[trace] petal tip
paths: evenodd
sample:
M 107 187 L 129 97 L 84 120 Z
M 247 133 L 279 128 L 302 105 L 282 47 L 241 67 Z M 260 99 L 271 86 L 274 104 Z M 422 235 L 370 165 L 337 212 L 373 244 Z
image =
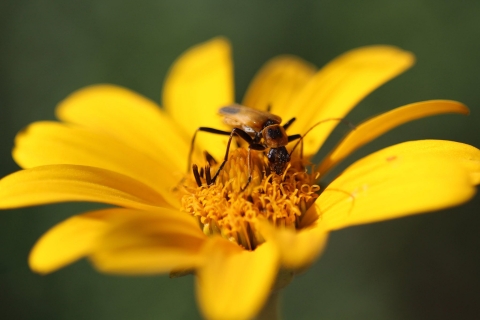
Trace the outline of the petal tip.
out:
M 45 263 L 44 262 L 42 263 L 43 260 L 39 253 L 37 249 L 38 249 L 37 245 L 35 245 L 32 249 L 28 257 L 28 264 L 31 271 L 38 274 L 43 275 L 45 275 L 57 270 L 59 267 L 52 266 Z

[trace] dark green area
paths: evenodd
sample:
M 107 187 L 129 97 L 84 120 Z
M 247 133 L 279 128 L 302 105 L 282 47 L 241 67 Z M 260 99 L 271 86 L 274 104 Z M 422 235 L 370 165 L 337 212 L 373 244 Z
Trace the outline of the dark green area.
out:
M 10 155 L 15 134 L 32 121 L 53 119 L 55 105 L 74 90 L 93 83 L 113 83 L 128 87 L 158 101 L 165 73 L 175 58 L 188 47 L 217 35 L 223 35 L 231 39 L 234 48 L 237 98 L 240 99 L 255 71 L 269 58 L 282 53 L 296 54 L 320 66 L 347 50 L 368 44 L 393 44 L 414 52 L 418 59 L 415 67 L 370 95 L 347 118 L 354 123 L 381 112 L 415 101 L 442 98 L 459 100 L 472 108 L 470 117 L 448 115 L 417 121 L 394 130 L 357 152 L 348 162 L 386 146 L 406 140 L 429 138 L 450 139 L 480 146 L 480 97 L 479 93 L 480 51 L 480 1 L 393 0 L 333 1 L 242 1 L 216 0 L 192 1 L 120 1 L 116 0 L 56 1 L 9 1 L 0 2 L 0 175 L 4 176 L 18 169 Z M 480 235 L 479 196 L 466 205 L 437 213 L 347 229 L 333 233 L 325 254 L 307 273 L 297 278 L 285 291 L 283 299 L 284 319 L 475 319 L 480 313 Z M 170 280 L 167 276 L 149 277 L 117 277 L 98 274 L 84 260 L 46 277 L 30 273 L 27 264 L 28 252 L 38 237 L 55 223 L 93 206 L 64 204 L 2 212 L 0 216 L 0 319 L 198 319 L 192 277 Z M 346 129 L 339 128 L 328 143 L 327 148 L 340 138 Z

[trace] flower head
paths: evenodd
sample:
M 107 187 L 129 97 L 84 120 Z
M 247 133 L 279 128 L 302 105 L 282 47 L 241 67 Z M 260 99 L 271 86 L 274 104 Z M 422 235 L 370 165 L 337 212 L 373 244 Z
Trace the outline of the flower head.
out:
M 266 145 L 265 137 L 244 129 L 243 144 L 232 139 L 230 151 L 226 153 L 228 136 L 199 131 L 189 160 L 191 140 L 199 126 L 229 133 L 231 129 L 216 114 L 220 107 L 233 105 L 233 81 L 229 42 L 222 38 L 217 38 L 188 50 L 176 61 L 166 80 L 163 95 L 164 110 L 151 101 L 129 90 L 114 85 L 96 85 L 76 91 L 58 105 L 57 115 L 61 122 L 36 122 L 17 135 L 13 157 L 24 169 L 0 180 L 0 208 L 10 208 L 66 201 L 89 201 L 110 204 L 115 208 L 98 210 L 71 217 L 48 231 L 33 248 L 29 261 L 31 269 L 42 274 L 52 272 L 86 256 L 99 271 L 122 274 L 195 273 L 199 305 L 207 318 L 251 318 L 261 309 L 269 294 L 287 283 L 295 272 L 305 269 L 321 254 L 329 232 L 341 228 L 435 210 L 459 204 L 471 198 L 480 179 L 480 151 L 472 146 L 450 141 L 430 140 L 410 141 L 381 150 L 354 163 L 325 188 L 320 188 L 319 179 L 352 152 L 394 127 L 419 118 L 442 113 L 468 114 L 468 109 L 459 102 L 444 100 L 434 100 L 415 103 L 392 110 L 362 123 L 353 130 L 318 164 L 312 166 L 309 162 L 338 122 L 327 119 L 341 119 L 366 95 L 413 64 L 413 54 L 391 46 L 370 46 L 347 52 L 318 71 L 310 64 L 294 56 L 281 56 L 270 61 L 259 72 L 245 95 L 242 105 L 264 112 L 271 106 L 271 114 L 286 120 L 297 117 L 288 129 L 300 143 Z M 283 158 L 267 157 L 264 152 L 281 152 Z

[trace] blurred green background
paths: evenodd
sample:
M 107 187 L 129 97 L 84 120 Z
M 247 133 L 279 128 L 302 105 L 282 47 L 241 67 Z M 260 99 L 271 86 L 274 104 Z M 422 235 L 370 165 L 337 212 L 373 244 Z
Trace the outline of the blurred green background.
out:
M 411 102 L 439 98 L 456 99 L 471 107 L 471 116 L 445 115 L 417 121 L 394 130 L 354 154 L 347 163 L 378 149 L 401 141 L 426 138 L 450 139 L 480 146 L 480 99 L 479 90 L 480 52 L 480 1 L 391 0 L 335 1 L 244 1 L 210 0 L 200 1 L 120 0 L 42 1 L 3 0 L 0 4 L 0 174 L 4 176 L 18 169 L 10 155 L 15 134 L 30 122 L 53 118 L 55 105 L 74 90 L 93 83 L 112 83 L 125 86 L 158 101 L 164 76 L 173 60 L 188 47 L 217 35 L 223 35 L 231 39 L 234 49 L 236 90 L 239 101 L 255 71 L 268 59 L 282 53 L 296 54 L 320 66 L 349 49 L 370 44 L 393 44 L 414 52 L 418 59 L 415 67 L 382 87 L 364 100 L 347 118 L 354 123 L 371 116 Z M 326 253 L 308 272 L 300 276 L 284 291 L 283 304 L 284 319 L 474 319 L 480 316 L 480 210 L 480 196 L 465 205 L 436 213 L 352 228 L 332 233 Z M 95 207 L 87 204 L 62 204 L 1 212 L 0 218 L 0 319 L 195 319 L 200 317 L 196 308 L 192 276 L 172 280 L 165 276 L 151 277 L 120 277 L 97 274 L 84 260 L 50 275 L 42 276 L 30 272 L 27 265 L 28 251 L 40 235 L 53 225 L 71 215 Z M 340 127 L 326 145 L 331 147 L 347 130 Z

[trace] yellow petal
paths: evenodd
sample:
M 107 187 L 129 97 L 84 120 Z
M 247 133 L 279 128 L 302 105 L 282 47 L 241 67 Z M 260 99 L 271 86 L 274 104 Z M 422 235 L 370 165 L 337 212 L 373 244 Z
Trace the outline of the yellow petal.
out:
M 439 140 L 419 140 L 415 141 L 409 141 L 384 149 L 384 151 L 394 147 L 394 152 L 407 155 L 413 158 L 421 158 L 431 156 L 443 158 L 453 161 L 464 167 L 470 175 L 471 183 L 475 185 L 480 183 L 480 150 L 470 145 L 453 141 Z M 382 154 L 376 153 L 369 156 L 375 161 L 381 161 Z
M 415 153 L 416 145 L 412 141 L 409 145 L 401 144 L 384 149 L 358 161 L 348 168 L 335 180 L 329 185 L 316 201 L 315 209 L 320 217 L 318 223 L 328 230 L 334 230 L 354 225 L 386 220 L 450 207 L 466 201 L 474 195 L 476 190 L 472 184 L 471 174 L 460 162 L 447 157 L 418 154 Z
M 30 253 L 29 260 L 30 267 L 33 271 L 44 274 L 52 272 L 92 253 L 98 242 L 99 237 L 104 233 L 108 226 L 109 221 L 118 216 L 122 216 L 126 214 L 133 214 L 133 211 L 126 209 L 115 208 L 111 209 L 101 210 L 74 216 L 58 224 L 45 233 L 37 242 Z
M 95 252 L 90 257 L 95 267 L 103 272 L 122 274 L 158 274 L 180 269 L 193 269 L 204 263 L 204 256 L 201 249 L 206 237 L 201 231 L 195 219 L 191 216 L 176 210 L 161 209 L 158 213 L 136 211 L 130 215 L 123 215 L 116 221 L 112 221 L 108 231 L 104 233 L 95 248 Z
M 428 101 L 414 103 L 401 107 L 397 108 L 368 120 L 357 126 L 355 130 L 351 131 L 330 154 L 325 157 L 318 170 L 322 175 L 346 157 L 355 150 L 390 130 L 404 123 L 421 118 L 433 115 L 445 113 L 456 113 L 468 115 L 469 111 L 467 107 L 459 102 L 446 100 L 432 100 Z
M 297 120 L 291 129 L 292 133 L 302 133 L 320 121 L 332 118 L 342 118 L 360 101 L 367 95 L 381 85 L 409 68 L 414 62 L 414 56 L 410 53 L 395 47 L 378 45 L 359 48 L 348 52 L 335 59 L 320 70 L 304 88 L 292 103 L 292 107 L 282 116 L 286 119 L 297 116 Z M 306 154 L 315 154 L 339 121 L 328 121 L 318 126 L 304 138 Z
M 48 165 L 20 171 L 7 176 L 0 180 L 0 208 L 13 208 L 69 201 L 87 201 L 104 203 L 131 208 L 151 208 L 168 205 L 161 195 L 145 185 L 133 179 L 118 173 L 98 168 L 73 165 Z M 175 203 L 175 199 L 168 199 L 171 203 Z
M 281 229 L 275 228 L 268 223 L 262 223 L 260 229 L 263 237 L 268 241 L 273 241 L 278 247 L 280 251 L 281 262 L 283 269 L 296 270 L 303 269 L 310 265 L 322 253 L 327 241 L 328 233 L 320 227 L 314 226 L 299 230 Z
M 276 246 L 271 243 L 264 243 L 254 251 L 246 251 L 222 238 L 213 238 L 206 249 L 208 259 L 205 265 L 197 271 L 197 296 L 202 312 L 207 319 L 251 319 L 257 314 L 266 300 L 274 283 L 278 268 L 278 252 Z
M 115 85 L 94 85 L 74 92 L 59 104 L 56 111 L 57 117 L 61 120 L 93 128 L 114 137 L 133 148 L 147 155 L 159 163 L 166 165 L 184 174 L 189 146 L 189 139 L 175 123 L 152 101 L 130 90 Z
M 231 57 L 231 50 L 229 42 L 223 38 L 216 38 L 196 46 L 186 51 L 173 65 L 165 81 L 163 92 L 163 104 L 166 110 L 187 133 L 190 139 L 195 131 L 200 126 L 225 129 L 220 117 L 215 115 L 220 107 L 232 104 L 234 100 L 233 79 L 233 71 Z M 225 154 L 225 138 L 206 133 L 200 133 L 198 139 L 198 145 L 208 149 L 218 160 Z
M 15 141 L 16 145 L 12 154 L 17 163 L 24 168 L 30 168 L 44 165 L 57 164 L 73 164 L 97 167 L 121 173 L 139 181 L 149 186 L 166 197 L 170 196 L 170 190 L 179 183 L 180 178 L 172 173 L 172 165 L 167 166 L 167 163 L 157 162 L 157 160 L 142 152 L 103 132 L 86 128 L 54 122 L 38 122 L 31 125 L 25 130 L 18 134 Z
M 266 110 L 268 106 L 271 106 L 271 112 L 281 116 L 291 105 L 292 101 L 314 74 L 316 69 L 313 65 L 295 56 L 284 55 L 274 58 L 267 62 L 257 74 L 247 90 L 242 104 L 249 107 L 262 110 Z M 290 119 L 282 119 L 286 121 Z

